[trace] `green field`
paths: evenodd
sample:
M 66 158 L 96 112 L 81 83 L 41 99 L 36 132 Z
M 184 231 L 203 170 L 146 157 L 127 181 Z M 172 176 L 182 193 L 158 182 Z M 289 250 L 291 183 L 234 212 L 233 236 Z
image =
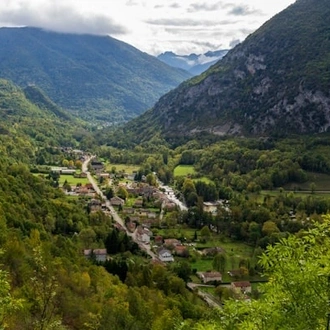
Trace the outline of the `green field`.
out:
M 79 183 L 83 184 L 81 185 L 86 185 L 84 184 L 89 183 L 89 180 L 86 178 L 76 178 L 72 175 L 64 175 L 62 174 L 59 179 L 59 182 L 60 186 L 64 184 L 65 181 L 67 181 L 70 186 L 75 186 Z
M 281 193 L 284 194 L 292 193 L 296 197 L 306 198 L 308 196 L 313 196 L 326 198 L 330 198 L 330 191 L 318 191 L 316 190 L 312 195 L 311 191 L 293 191 L 285 190 Z M 253 194 L 254 197 L 260 202 L 262 202 L 264 197 L 267 196 L 273 197 L 278 196 L 281 192 L 279 191 L 281 190 L 263 190 L 257 195 L 258 194 Z
M 199 181 L 201 181 L 208 184 L 212 183 L 213 181 L 206 177 L 201 177 L 197 178 L 194 178 L 193 180 L 194 182 Z
M 330 194 L 330 175 L 321 173 L 307 172 L 308 177 L 308 181 L 303 183 L 293 183 L 283 186 L 287 190 L 294 190 L 298 192 L 301 190 L 306 191 L 310 191 L 311 189 L 310 185 L 313 183 L 315 184 L 315 192 L 322 191 L 329 191 Z
M 175 167 L 174 172 L 174 177 L 179 176 L 185 176 L 192 175 L 196 174 L 194 167 L 191 165 L 179 165 Z
M 205 243 L 200 243 L 200 231 L 196 230 L 198 240 L 194 244 L 194 246 L 189 247 L 190 251 L 190 256 L 191 268 L 195 269 L 198 271 L 205 271 L 212 270 L 213 257 L 208 257 L 202 256 L 200 252 L 203 248 L 220 247 L 224 250 L 227 258 L 226 271 L 223 275 L 225 280 L 229 281 L 230 279 L 226 272 L 229 270 L 238 268 L 240 260 L 252 258 L 254 250 L 253 247 L 241 242 L 236 242 L 222 236 L 214 233 Z M 191 242 L 194 239 L 195 229 L 187 228 L 182 228 L 180 229 L 159 229 L 153 230 L 154 236 L 159 235 L 163 236 L 165 238 L 175 238 L 180 239 L 185 236 L 187 242 Z M 175 258 L 179 261 L 183 258 Z
M 106 166 L 106 171 L 111 171 L 113 167 L 115 168 L 116 172 L 123 172 L 129 174 L 131 174 L 138 171 L 140 167 L 141 166 L 136 165 L 120 164 L 109 164 L 109 162 Z

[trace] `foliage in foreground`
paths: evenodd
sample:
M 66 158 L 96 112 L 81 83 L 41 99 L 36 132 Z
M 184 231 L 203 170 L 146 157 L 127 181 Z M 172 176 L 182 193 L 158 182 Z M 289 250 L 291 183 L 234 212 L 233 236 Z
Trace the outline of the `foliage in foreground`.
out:
M 212 316 L 213 321 L 201 322 L 194 326 L 195 330 L 216 330 L 263 329 L 271 330 L 280 329 L 286 330 L 293 329 L 301 330 L 318 329 L 325 329 L 326 327 L 329 310 L 330 252 L 330 216 L 326 215 L 322 223 L 315 223 L 311 229 L 281 240 L 273 246 L 269 246 L 260 259 L 260 263 L 265 271 L 265 275 L 269 276 L 269 282 L 263 286 L 263 294 L 261 300 L 241 301 L 230 300 L 226 303 L 223 309 L 215 311 Z M 185 324 L 176 329 L 191 329 L 191 325 Z

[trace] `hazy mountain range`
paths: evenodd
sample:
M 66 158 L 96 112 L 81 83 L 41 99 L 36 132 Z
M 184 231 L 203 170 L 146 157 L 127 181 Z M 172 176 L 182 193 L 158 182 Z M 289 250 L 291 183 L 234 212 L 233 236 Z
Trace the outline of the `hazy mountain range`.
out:
M 58 33 L 30 27 L 25 28 L 0 28 L 0 77 L 12 81 L 22 87 L 33 84 L 44 90 L 52 100 L 62 107 L 83 118 L 90 120 L 94 119 L 109 122 L 122 122 L 138 116 L 152 106 L 164 94 L 191 76 L 188 72 L 168 66 L 154 57 L 140 51 L 132 46 L 108 36 L 82 35 Z
M 170 51 L 165 52 L 157 56 L 158 59 L 167 64 L 173 67 L 180 68 L 185 70 L 189 72 L 193 75 L 197 75 L 203 72 L 208 69 L 208 68 L 226 55 L 229 50 L 225 49 L 223 50 L 213 51 L 209 51 L 203 54 L 195 54 L 193 53 L 189 55 L 178 55 Z

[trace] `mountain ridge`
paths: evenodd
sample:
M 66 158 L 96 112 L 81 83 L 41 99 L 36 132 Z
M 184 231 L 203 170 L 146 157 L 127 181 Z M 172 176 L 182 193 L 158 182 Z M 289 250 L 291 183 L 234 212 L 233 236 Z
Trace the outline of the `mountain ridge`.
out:
M 243 42 L 232 49 L 219 61 L 205 72 L 184 82 L 177 88 L 160 98 L 153 108 L 127 126 L 126 130 L 132 129 L 136 134 L 136 127 L 143 127 L 150 123 L 154 123 L 154 129 L 149 126 L 149 132 L 160 130 L 165 136 L 187 136 L 202 132 L 207 132 L 218 135 L 256 135 L 317 133 L 327 131 L 330 126 L 330 75 L 330 30 L 327 24 L 327 18 L 330 13 L 330 3 L 325 0 L 299 0 L 269 20 Z
M 132 46 L 108 36 L 83 35 L 59 33 L 31 27 L 24 28 L 0 28 L 0 44 L 4 46 L 0 47 L 0 76 L 13 82 L 23 88 L 30 84 L 34 84 L 46 92 L 55 103 L 77 115 L 89 120 L 95 119 L 99 121 L 121 122 L 135 117 L 154 105 L 158 98 L 191 76 L 189 73 L 168 66 L 152 56 L 142 52 Z

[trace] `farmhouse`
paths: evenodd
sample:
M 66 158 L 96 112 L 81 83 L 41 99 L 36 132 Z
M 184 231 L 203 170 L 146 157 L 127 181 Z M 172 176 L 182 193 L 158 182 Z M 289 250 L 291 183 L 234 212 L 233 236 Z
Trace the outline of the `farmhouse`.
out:
M 217 212 L 217 210 L 220 204 L 219 202 L 203 202 L 203 211 L 206 212 L 213 214 L 216 214 Z
M 176 239 L 164 239 L 164 245 L 167 247 L 174 247 L 178 245 L 181 245 L 181 241 Z
M 117 196 L 113 197 L 110 200 L 111 205 L 116 206 L 122 205 L 124 204 L 124 200 Z
M 158 251 L 158 256 L 161 261 L 166 262 L 173 262 L 174 260 L 174 259 L 170 251 L 166 249 L 163 248 Z
M 210 282 L 216 281 L 218 282 L 222 281 L 222 274 L 219 272 L 197 272 L 197 274 L 200 278 L 204 284 Z
M 136 236 L 138 240 L 144 243 L 149 244 L 150 242 L 150 237 L 152 236 L 152 232 L 148 229 L 141 226 L 139 226 L 137 230 Z
M 245 294 L 247 293 L 251 293 L 252 289 L 251 288 L 251 283 L 248 281 L 242 281 L 240 282 L 232 282 L 231 285 L 232 290 L 237 293 L 241 293 Z

